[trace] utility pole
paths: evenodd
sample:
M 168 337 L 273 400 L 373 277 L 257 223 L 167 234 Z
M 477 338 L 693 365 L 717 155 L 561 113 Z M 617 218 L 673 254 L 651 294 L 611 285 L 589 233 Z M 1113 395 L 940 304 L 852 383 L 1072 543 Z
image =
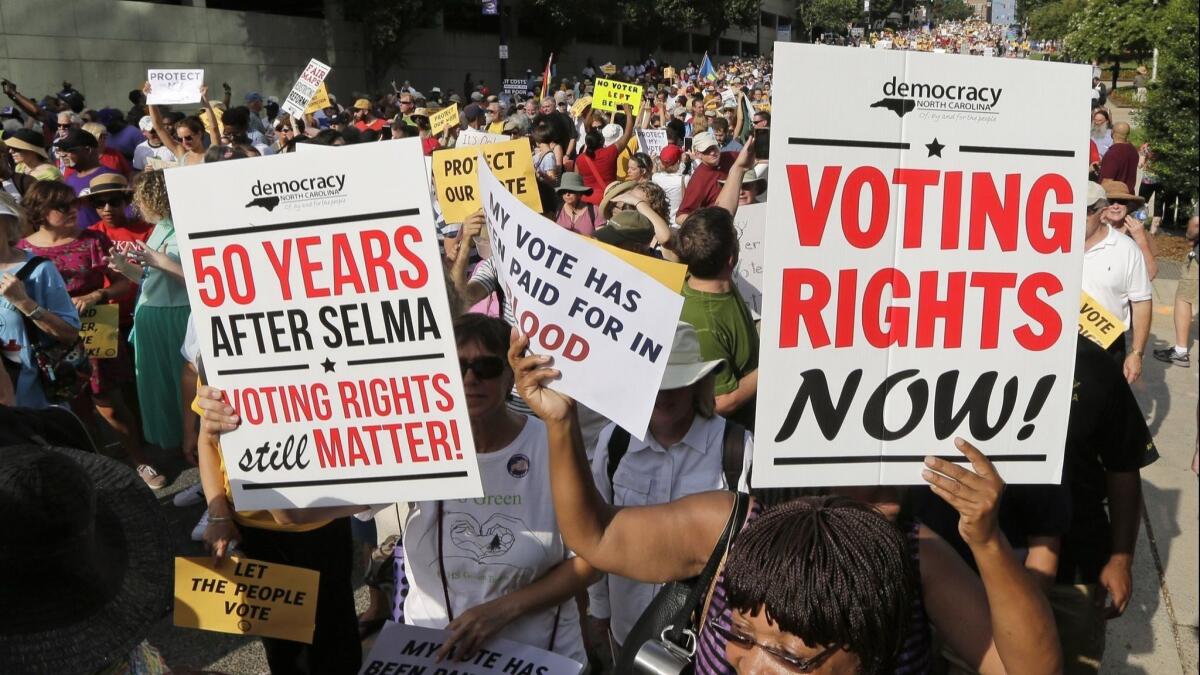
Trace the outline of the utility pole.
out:
M 497 0 L 497 14 L 499 29 L 499 44 L 500 80 L 499 84 L 501 89 L 507 74 L 508 46 L 506 32 L 506 9 L 504 5 L 504 0 Z

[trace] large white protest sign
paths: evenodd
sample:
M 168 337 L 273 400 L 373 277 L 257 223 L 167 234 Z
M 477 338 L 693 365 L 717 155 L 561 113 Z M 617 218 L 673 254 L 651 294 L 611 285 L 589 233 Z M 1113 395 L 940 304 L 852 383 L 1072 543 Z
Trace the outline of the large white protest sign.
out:
M 204 69 L 147 69 L 147 79 L 150 85 L 150 90 L 147 96 L 147 103 L 153 105 L 173 105 L 199 102 L 201 98 L 201 88 L 204 83 Z
M 838 105 L 811 106 L 797 87 L 777 89 L 771 151 L 776 182 L 768 208 L 754 478 L 755 487 L 921 483 L 922 457 L 932 454 L 963 460 L 952 444 L 957 435 L 989 454 L 1009 483 L 1058 483 L 1070 405 L 1079 306 L 1088 134 L 1073 121 L 1087 116 L 1088 67 L 1015 60 L 970 59 L 905 51 L 858 51 L 810 45 L 777 44 L 774 75 L 781 83 L 806 77 Z
M 324 80 L 330 71 L 330 67 L 314 58 L 310 60 L 281 106 L 284 111 L 295 117 L 302 117 L 314 96 L 316 96 Z
M 649 275 L 553 223 L 527 207 L 505 189 L 485 161 L 479 161 L 478 180 L 497 269 L 520 330 L 530 338 L 531 352 L 552 356 L 563 377 L 549 385 L 565 393 L 614 422 L 641 440 L 644 436 L 671 347 L 683 299 Z
M 449 631 L 414 626 L 389 621 L 384 626 L 362 666 L 359 675 L 392 675 L 424 673 L 428 675 L 579 675 L 583 665 L 557 654 L 506 639 L 493 639 L 483 645 L 467 661 L 451 660 L 438 663 L 434 656 L 450 635 Z
M 647 154 L 652 158 L 658 158 L 662 150 L 667 144 L 667 136 L 666 129 L 640 129 L 637 131 L 638 147 L 639 151 Z
M 768 206 L 764 203 L 739 206 L 735 219 L 739 250 L 738 262 L 734 272 L 734 281 L 754 319 L 760 319 L 762 307 L 762 289 L 764 254 L 764 237 Z
M 480 496 L 481 490 L 430 204 L 425 190 L 395 190 L 394 184 L 425 185 L 419 138 L 326 151 L 275 155 L 258 160 L 184 167 L 168 172 L 168 189 L 207 381 L 224 390 L 243 421 L 238 429 L 222 437 L 222 450 L 235 504 L 239 510 Z

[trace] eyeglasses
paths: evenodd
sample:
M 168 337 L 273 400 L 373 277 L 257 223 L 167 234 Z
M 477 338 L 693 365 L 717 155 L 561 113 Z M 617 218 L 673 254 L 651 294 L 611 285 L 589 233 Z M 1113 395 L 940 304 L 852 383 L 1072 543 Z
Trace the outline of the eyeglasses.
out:
M 121 196 L 111 196 L 107 197 L 93 197 L 89 199 L 90 204 L 97 210 L 101 210 L 107 207 L 119 208 L 124 206 L 126 202 L 125 198 Z
M 473 359 L 459 359 L 461 374 L 465 377 L 467 372 L 470 371 L 474 373 L 476 377 L 482 380 L 489 380 L 497 378 L 503 373 L 504 367 L 504 362 L 502 358 L 497 356 L 486 356 Z
M 191 141 L 196 138 L 196 134 L 187 134 L 189 135 L 178 134 L 177 136 L 180 141 L 186 143 Z
M 776 648 L 759 643 L 729 626 L 713 623 L 712 627 L 729 642 L 742 649 L 750 650 L 756 647 L 761 649 L 770 656 L 789 668 L 801 673 L 810 673 L 814 671 L 833 655 L 840 647 L 836 645 L 828 646 L 814 656 L 807 658 L 800 658 L 786 653 Z

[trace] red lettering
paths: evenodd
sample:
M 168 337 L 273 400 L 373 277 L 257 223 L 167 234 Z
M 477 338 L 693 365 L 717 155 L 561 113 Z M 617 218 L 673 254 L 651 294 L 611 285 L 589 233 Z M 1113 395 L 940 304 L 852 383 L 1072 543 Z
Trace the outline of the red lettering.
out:
M 1003 293 L 1004 289 L 1015 288 L 1017 281 L 1017 273 L 987 272 L 974 272 L 971 276 L 970 285 L 974 288 L 981 288 L 983 292 L 983 300 L 981 316 L 981 326 L 980 349 L 995 349 L 998 345 L 999 323 L 1001 314 Z
M 1053 306 L 1039 296 L 1039 291 L 1045 291 L 1047 299 L 1063 291 L 1063 286 L 1057 277 L 1047 272 L 1038 272 L 1031 275 L 1023 281 L 1018 291 L 1017 303 L 1028 317 L 1039 324 L 1043 330 L 1036 334 L 1028 323 L 1014 330 L 1014 335 L 1021 346 L 1031 351 L 1041 351 L 1052 347 L 1058 340 L 1062 332 L 1062 319 Z
M 419 243 L 422 239 L 420 231 L 415 226 L 401 226 L 395 231 L 394 238 L 395 247 L 400 254 L 412 267 L 411 272 L 401 272 L 400 279 L 405 286 L 411 289 L 423 288 L 428 279 L 428 270 L 423 260 L 415 253 L 411 249 L 406 240 L 410 239 L 415 243 Z
M 883 268 L 875 273 L 868 282 L 864 290 L 862 308 L 862 323 L 864 334 L 869 344 L 877 348 L 883 348 L 896 344 L 900 346 L 906 346 L 909 317 L 909 308 L 892 306 L 890 300 L 910 297 L 911 291 L 907 278 L 901 271 L 894 268 Z M 887 308 L 882 310 L 884 291 L 888 286 L 892 289 Z
M 1074 198 L 1070 183 L 1064 176 L 1057 174 L 1047 174 L 1038 178 L 1030 188 L 1026 211 L 1027 236 L 1033 249 L 1039 253 L 1048 254 L 1058 252 L 1066 253 L 1070 251 L 1073 232 L 1071 206 Z M 1046 198 L 1052 190 L 1056 196 L 1055 204 L 1066 206 L 1068 210 L 1048 214 L 1048 220 L 1043 219 L 1046 214 Z M 1047 235 L 1047 223 L 1049 231 Z
M 314 275 L 324 269 L 319 261 L 309 260 L 309 248 L 320 244 L 320 238 L 315 236 L 296 238 L 296 244 L 298 249 L 300 266 L 307 298 L 329 297 L 330 293 L 329 289 L 314 286 Z
M 955 250 L 959 248 L 959 236 L 961 225 L 962 172 L 947 172 L 944 177 L 941 232 L 941 249 L 946 250 Z
M 1000 245 L 1001 250 L 1008 252 L 1016 250 L 1018 235 L 1018 228 L 1020 197 L 1020 174 L 1009 174 L 1005 176 L 1004 198 L 1002 202 L 992 179 L 993 175 L 981 172 L 972 174 L 972 182 L 970 202 L 969 237 L 968 249 L 973 250 L 985 250 L 985 220 L 991 223 L 992 231 Z
M 389 242 L 386 234 L 377 230 L 367 230 L 360 233 L 364 271 L 369 289 L 373 292 L 378 292 L 380 288 L 378 274 L 382 273 L 385 280 L 384 287 L 389 290 L 397 290 L 394 268 L 388 262 L 390 248 Z
M 333 292 L 338 295 L 342 294 L 347 285 L 352 286 L 357 293 L 362 294 L 365 290 L 355 260 L 356 252 L 350 247 L 346 233 L 337 233 L 332 236 L 331 242 L 332 264 L 332 284 Z
M 313 436 L 319 465 L 323 468 L 341 467 L 346 465 L 346 460 L 339 429 L 335 428 L 324 430 L 318 428 L 313 430 Z
M 939 271 L 922 271 L 919 276 L 919 293 L 917 309 L 917 330 L 915 348 L 927 348 L 935 346 L 935 324 L 939 319 L 945 322 L 944 337 L 939 346 L 945 348 L 961 348 L 967 272 L 951 272 L 947 274 L 947 291 L 945 299 L 939 299 Z
M 922 242 L 925 195 L 927 189 L 938 184 L 940 171 L 935 170 L 898 168 L 894 171 L 893 182 L 904 187 L 905 208 L 903 226 L 903 248 L 919 248 Z
M 873 166 L 863 166 L 852 171 L 847 178 L 842 190 L 841 211 L 843 232 L 848 243 L 857 248 L 863 249 L 872 248 L 880 242 L 886 231 L 890 215 L 890 187 L 884 174 Z M 860 205 L 863 188 L 868 185 L 871 190 L 870 218 L 865 230 L 860 221 Z
M 826 347 L 830 341 L 821 313 L 831 298 L 831 289 L 829 279 L 820 271 L 807 268 L 789 268 L 783 270 L 779 347 L 785 349 L 797 347 L 799 336 L 799 324 L 802 319 L 812 348 Z M 810 288 L 812 292 L 808 297 L 803 297 L 802 291 L 806 288 Z
M 839 270 L 838 285 L 838 302 L 836 316 L 836 338 L 835 347 L 853 347 L 857 302 L 857 270 L 852 269 Z
M 787 171 L 798 238 L 800 246 L 818 246 L 821 242 L 828 219 L 841 170 L 840 166 L 824 166 L 815 201 L 811 194 L 808 165 L 787 165 Z
M 292 239 L 284 239 L 283 244 L 282 256 L 275 249 L 274 244 L 270 241 L 264 241 L 263 246 L 273 270 L 279 282 L 283 300 L 292 300 L 289 271 L 291 259 Z

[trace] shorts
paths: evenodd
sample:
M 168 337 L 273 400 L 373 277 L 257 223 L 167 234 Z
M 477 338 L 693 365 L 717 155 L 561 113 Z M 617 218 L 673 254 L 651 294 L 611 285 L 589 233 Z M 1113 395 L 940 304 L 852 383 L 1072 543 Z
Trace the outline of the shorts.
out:
M 1176 304 L 1181 300 L 1191 304 L 1194 311 L 1198 303 L 1198 290 L 1197 267 L 1195 260 L 1190 260 L 1183 269 L 1183 273 L 1178 283 L 1175 299 Z
M 1063 657 L 1063 675 L 1093 675 L 1099 671 L 1104 651 L 1107 626 L 1097 602 L 1105 592 L 1103 588 L 1094 583 L 1073 585 L 1059 584 L 1052 586 L 1046 593 L 1055 618 Z

